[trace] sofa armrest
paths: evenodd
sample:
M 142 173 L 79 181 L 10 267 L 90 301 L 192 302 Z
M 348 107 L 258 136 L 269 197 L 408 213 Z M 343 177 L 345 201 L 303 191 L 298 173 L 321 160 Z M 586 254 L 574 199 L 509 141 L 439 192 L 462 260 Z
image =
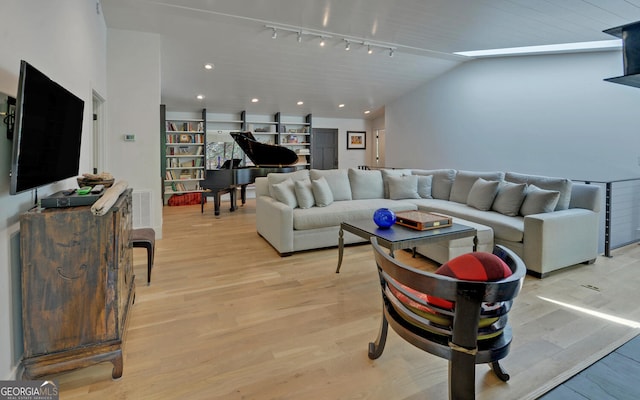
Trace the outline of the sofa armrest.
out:
M 576 264 L 593 260 L 598 256 L 599 219 L 598 213 L 585 209 L 576 208 L 526 216 L 524 220 L 524 259 L 527 269 L 538 273 L 542 276 L 551 271 Z
M 268 196 L 263 195 L 256 198 L 256 222 L 257 232 L 266 240 L 282 255 L 293 252 L 294 251 L 293 236 L 293 209 L 285 204 L 278 201 Z

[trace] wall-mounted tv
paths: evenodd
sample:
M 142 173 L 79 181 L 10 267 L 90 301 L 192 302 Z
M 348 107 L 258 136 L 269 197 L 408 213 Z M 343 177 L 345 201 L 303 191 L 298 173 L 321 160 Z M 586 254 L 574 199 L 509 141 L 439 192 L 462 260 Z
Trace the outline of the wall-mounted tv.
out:
M 18 92 L 16 99 L 16 111 L 12 155 L 10 193 L 15 194 L 78 175 L 84 107 L 84 101 L 74 95 L 23 60 L 20 65 Z

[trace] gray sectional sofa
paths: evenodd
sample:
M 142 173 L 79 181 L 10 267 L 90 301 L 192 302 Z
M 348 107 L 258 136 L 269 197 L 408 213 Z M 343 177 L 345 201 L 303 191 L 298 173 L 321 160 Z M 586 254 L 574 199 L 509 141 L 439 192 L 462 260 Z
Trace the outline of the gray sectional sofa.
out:
M 362 170 L 356 169 L 312 170 L 284 173 L 274 173 L 256 180 L 256 221 L 258 233 L 283 256 L 298 251 L 336 246 L 340 222 L 372 217 L 376 209 L 385 207 L 397 212 L 415 210 L 433 211 L 491 228 L 494 242 L 510 248 L 522 258 L 531 274 L 541 277 L 555 270 L 581 263 L 594 261 L 598 254 L 600 196 L 599 187 L 571 182 L 567 179 L 497 171 L 483 172 L 442 169 L 433 170 L 405 169 Z M 345 233 L 345 243 L 363 242 L 362 238 Z

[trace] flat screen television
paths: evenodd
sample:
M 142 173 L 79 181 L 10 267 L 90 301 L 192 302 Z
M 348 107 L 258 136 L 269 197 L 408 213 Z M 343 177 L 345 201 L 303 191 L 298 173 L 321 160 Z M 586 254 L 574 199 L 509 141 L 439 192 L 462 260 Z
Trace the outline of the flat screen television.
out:
M 16 112 L 12 153 L 10 193 L 15 194 L 78 175 L 84 107 L 85 102 L 49 78 L 26 61 L 21 60 L 18 90 L 16 101 Z

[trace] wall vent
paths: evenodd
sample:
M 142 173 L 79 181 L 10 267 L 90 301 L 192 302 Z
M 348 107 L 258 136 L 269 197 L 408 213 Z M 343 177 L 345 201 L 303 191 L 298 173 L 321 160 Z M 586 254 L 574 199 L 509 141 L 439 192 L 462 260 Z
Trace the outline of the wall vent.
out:
M 152 216 L 151 203 L 151 191 L 133 191 L 132 196 L 132 209 L 133 207 L 132 216 L 133 220 L 132 221 L 133 228 L 152 227 L 151 214 Z

